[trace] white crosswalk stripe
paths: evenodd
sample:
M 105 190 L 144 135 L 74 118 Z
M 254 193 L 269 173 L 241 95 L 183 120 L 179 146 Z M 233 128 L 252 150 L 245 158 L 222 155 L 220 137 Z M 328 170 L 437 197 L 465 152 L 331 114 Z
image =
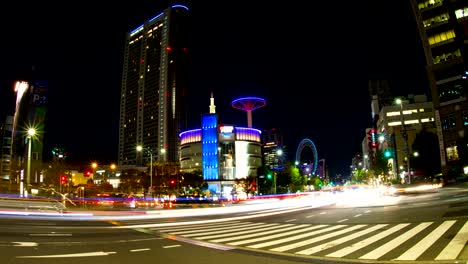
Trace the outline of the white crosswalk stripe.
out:
M 447 221 L 443 223 L 435 229 L 428 235 L 427 236 L 412 247 L 403 254 L 399 256 L 396 260 L 415 260 L 429 248 L 433 243 L 433 241 L 438 239 L 456 222 L 453 220 L 451 221 Z
M 348 241 L 367 234 L 386 226 L 386 224 L 380 224 L 360 231 L 333 241 L 316 246 L 308 249 L 297 252 L 295 253 L 297 254 L 310 255 L 315 253 L 340 244 L 344 243 Z
M 338 229 L 346 226 L 344 225 L 334 225 L 336 226 L 331 226 L 323 229 L 308 233 L 290 237 L 271 241 L 253 245 L 247 246 L 250 248 L 255 248 L 255 249 L 267 247 L 274 245 L 275 245 L 300 239 L 327 232 L 336 229 Z
M 455 260 L 466 250 L 465 246 L 468 241 L 468 221 L 458 220 L 448 220 L 437 222 L 378 224 L 305 224 L 281 223 L 265 223 L 243 222 L 236 221 L 219 224 L 212 223 L 172 227 L 156 228 L 159 232 L 188 238 L 205 243 L 214 243 L 253 249 L 302 255 L 309 255 L 332 258 L 348 258 L 362 261 L 375 260 L 400 261 L 422 261 Z
M 328 226 L 326 225 L 318 225 L 312 226 L 308 225 L 308 227 L 303 228 L 299 230 L 297 230 L 286 232 L 282 232 L 274 235 L 257 237 L 253 239 L 249 239 L 228 243 L 230 245 L 243 245 L 268 240 L 270 240 L 282 237 L 288 237 L 295 234 L 299 233 L 303 233 L 311 230 L 318 229 Z M 218 242 L 216 241 L 210 241 L 213 242 Z M 236 238 L 233 240 L 237 240 Z
M 342 249 L 334 252 L 327 255 L 325 256 L 331 257 L 335 257 L 340 258 L 350 254 L 354 252 L 370 245 L 388 236 L 405 227 L 409 225 L 410 224 L 407 223 L 403 224 L 399 224 L 387 230 L 377 234 L 373 236 L 349 246 Z
M 234 240 L 244 239 L 254 237 L 263 236 L 276 233 L 280 233 L 282 234 L 287 231 L 293 229 L 298 229 L 303 232 L 303 228 L 309 226 L 304 224 L 302 225 L 285 225 L 280 228 L 276 227 L 274 229 L 256 233 L 249 232 L 248 234 L 244 235 L 239 234 L 239 236 L 234 237 L 230 237 L 212 240 L 210 240 L 211 242 L 220 243 L 221 243 Z
M 346 233 L 350 232 L 355 230 L 367 226 L 365 225 L 354 225 L 341 230 L 340 230 L 330 233 L 328 233 L 322 236 L 316 237 L 313 238 L 282 246 L 271 249 L 269 250 L 280 252 L 282 252 L 296 248 L 304 246 L 321 241 L 333 237 Z
M 225 232 L 231 232 L 234 230 L 250 230 L 258 228 L 260 226 L 265 226 L 265 224 L 263 223 L 251 223 L 253 224 L 240 225 L 225 227 L 216 228 L 204 229 L 203 233 L 202 233 L 198 230 L 183 231 L 171 232 L 172 234 L 177 235 L 183 235 L 187 237 L 192 236 L 206 235 L 217 234 Z M 277 224 L 268 224 L 267 226 L 275 225 L 279 225 Z
M 408 231 L 403 234 L 372 251 L 359 258 L 362 259 L 371 259 L 375 260 L 378 259 L 389 251 L 395 248 L 400 245 L 404 242 L 413 237 L 420 232 L 432 224 L 432 222 L 425 222 L 420 224 Z
M 434 259 L 437 260 L 450 260 L 454 259 L 458 256 L 465 246 L 467 242 L 468 238 L 468 222 L 466 222 L 459 232 L 457 234 L 438 256 Z
M 229 236 L 234 236 L 247 234 L 251 234 L 252 232 L 252 230 L 244 230 L 240 231 L 232 230 L 231 231 L 224 234 L 207 235 L 199 237 L 194 237 L 194 239 L 198 239 L 202 240 L 219 238 Z M 264 225 L 264 227 L 260 228 L 255 228 L 255 232 L 259 232 L 268 230 L 277 229 L 278 224 L 272 224 L 268 225 Z M 287 225 L 283 225 L 286 226 L 290 226 L 293 224 L 289 224 Z

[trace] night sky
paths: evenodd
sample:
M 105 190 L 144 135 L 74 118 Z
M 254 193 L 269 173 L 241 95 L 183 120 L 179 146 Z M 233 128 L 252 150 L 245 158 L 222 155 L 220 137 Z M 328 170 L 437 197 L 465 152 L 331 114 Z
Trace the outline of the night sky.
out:
M 222 123 L 247 126 L 246 113 L 231 107 L 230 102 L 238 97 L 253 96 L 267 99 L 267 106 L 253 111 L 253 126 L 262 130 L 274 127 L 283 133 L 288 159 L 293 160 L 300 141 L 307 138 L 313 141 L 317 149 L 319 159 L 326 159 L 332 176 L 336 174 L 347 175 L 351 159 L 360 149 L 365 130 L 371 122 L 370 96 L 368 90 L 368 79 L 388 79 L 391 83 L 393 96 L 425 93 L 429 95 L 424 67 L 424 59 L 409 1 L 397 1 L 385 0 L 348 3 L 344 5 L 329 1 L 318 1 L 305 5 L 303 1 L 239 1 L 197 1 L 191 8 L 194 32 L 191 50 L 192 70 L 190 97 L 190 128 L 200 128 L 200 115 L 209 111 L 210 95 L 213 91 L 217 111 Z M 16 79 L 34 78 L 45 79 L 49 81 L 49 108 L 46 130 L 46 157 L 53 146 L 66 147 L 71 160 L 91 161 L 96 160 L 101 163 L 115 162 L 117 158 L 119 110 L 123 51 L 125 34 L 160 12 L 170 1 L 133 0 L 129 1 L 107 1 L 109 5 L 87 1 L 72 1 L 61 4 L 44 4 L 37 1 L 1 4 L 0 29 L 3 36 L 0 45 L 0 117 L 3 121 L 7 114 L 13 114 L 14 102 L 13 84 Z M 311 155 L 311 151 L 304 149 L 303 156 Z

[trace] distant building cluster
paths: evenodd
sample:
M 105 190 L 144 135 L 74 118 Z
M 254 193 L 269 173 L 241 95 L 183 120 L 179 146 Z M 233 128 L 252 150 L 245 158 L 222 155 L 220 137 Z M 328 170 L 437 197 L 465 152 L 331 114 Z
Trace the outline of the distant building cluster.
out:
M 387 171 L 382 176 L 393 180 L 411 183 L 411 180 L 427 172 L 418 171 L 417 164 L 417 156 L 427 154 L 418 152 L 413 146 L 422 132 L 431 133 L 437 137 L 437 141 L 432 149 L 438 149 L 437 162 L 433 167 L 440 167 L 439 171 L 430 175 L 425 175 L 447 183 L 451 183 L 468 176 L 468 51 L 467 47 L 468 37 L 468 7 L 466 1 L 456 0 L 452 1 L 434 0 L 410 0 L 425 56 L 431 101 L 427 99 L 426 95 L 412 95 L 396 97 L 391 97 L 389 87 L 385 80 L 372 80 L 369 85 L 372 103 L 372 115 L 371 126 L 366 129 L 366 134 L 362 144 L 361 168 L 375 171 L 381 152 L 388 163 Z

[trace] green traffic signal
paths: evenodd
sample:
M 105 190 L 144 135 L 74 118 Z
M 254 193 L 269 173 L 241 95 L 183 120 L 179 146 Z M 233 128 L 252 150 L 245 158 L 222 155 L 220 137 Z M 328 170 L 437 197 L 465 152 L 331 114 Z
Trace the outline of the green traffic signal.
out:
M 390 158 L 392 156 L 391 151 L 387 149 L 387 150 L 384 151 L 384 157 L 386 158 Z
M 270 172 L 268 175 L 267 173 L 267 178 L 270 179 L 272 178 L 272 176 Z

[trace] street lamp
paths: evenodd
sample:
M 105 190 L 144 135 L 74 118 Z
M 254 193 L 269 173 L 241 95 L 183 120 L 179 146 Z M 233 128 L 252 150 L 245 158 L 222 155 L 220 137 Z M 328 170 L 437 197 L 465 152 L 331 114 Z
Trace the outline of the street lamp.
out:
M 153 153 L 151 149 L 147 148 L 145 148 L 145 149 L 150 156 L 150 187 L 151 193 L 153 193 L 152 188 L 153 188 L 152 177 L 153 160 Z M 143 147 L 140 145 L 137 146 L 137 151 L 140 152 L 143 150 Z
M 26 190 L 29 186 L 30 185 L 30 181 L 31 161 L 31 156 L 32 142 L 32 138 L 35 136 L 36 132 L 35 128 L 30 128 L 27 130 L 28 148 L 27 167 L 27 179 Z M 27 192 L 27 191 L 26 192 L 26 196 L 28 195 Z
M 408 141 L 408 137 L 406 129 L 406 126 L 404 122 L 403 111 L 403 101 L 399 98 L 397 99 L 396 100 L 396 104 L 399 104 L 400 106 L 400 112 L 402 127 L 402 135 L 405 142 L 405 146 L 407 163 L 408 183 L 409 184 L 411 184 L 411 176 L 410 157 L 410 151 Z

